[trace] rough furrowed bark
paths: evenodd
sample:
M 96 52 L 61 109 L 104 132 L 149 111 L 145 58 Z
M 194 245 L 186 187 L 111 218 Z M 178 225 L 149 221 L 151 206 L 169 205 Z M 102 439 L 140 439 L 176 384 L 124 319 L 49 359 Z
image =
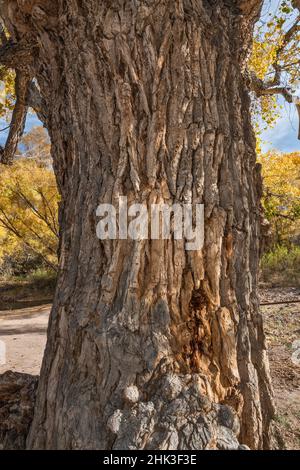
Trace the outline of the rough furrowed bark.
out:
M 32 421 L 37 387 L 38 377 L 20 373 L 9 371 L 0 376 L 0 450 L 16 450 L 24 449 L 30 425 Z
M 40 46 L 39 55 L 35 58 L 36 74 L 42 96 L 49 111 L 48 123 L 56 175 L 62 198 L 61 209 L 60 272 L 50 323 L 33 424 L 27 442 L 29 448 L 84 449 L 182 449 L 237 448 L 240 442 L 252 448 L 268 448 L 269 426 L 273 411 L 264 335 L 256 294 L 260 239 L 260 207 L 261 179 L 255 161 L 255 141 L 250 122 L 248 90 L 241 74 L 254 19 L 253 9 L 245 19 L 234 2 L 216 1 L 69 1 L 27 3 L 32 5 L 14 24 L 36 35 Z M 95 209 L 102 202 L 117 204 L 120 195 L 128 196 L 128 202 L 159 203 L 203 203 L 205 207 L 205 243 L 202 252 L 185 251 L 185 241 L 167 240 L 97 240 Z

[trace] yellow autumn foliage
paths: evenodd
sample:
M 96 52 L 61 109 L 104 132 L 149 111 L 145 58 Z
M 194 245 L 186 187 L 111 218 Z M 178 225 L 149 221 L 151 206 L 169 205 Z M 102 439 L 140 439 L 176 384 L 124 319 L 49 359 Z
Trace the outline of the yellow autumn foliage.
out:
M 58 217 L 58 205 L 59 199 L 54 172 L 35 160 L 27 160 L 22 158 L 9 167 L 0 164 L 1 177 L 0 182 L 0 264 L 6 257 L 13 256 L 25 250 L 40 258 L 45 265 L 54 269 L 57 263 Z
M 254 38 L 252 53 L 248 65 L 250 71 L 254 72 L 257 77 L 266 83 L 271 82 L 274 77 L 275 71 L 273 65 L 277 60 L 277 53 L 280 49 L 280 59 L 277 64 L 281 71 L 283 83 L 288 85 L 290 89 L 297 89 L 298 85 L 299 77 L 300 45 L 300 30 L 296 32 L 283 49 L 285 34 L 295 20 L 296 14 L 291 0 L 279 0 L 277 10 L 268 12 L 257 25 Z M 253 100 L 253 113 L 255 129 L 258 134 L 263 130 L 274 125 L 280 115 L 279 95 L 267 95 Z
M 270 152 L 260 156 L 259 160 L 262 165 L 262 173 L 264 180 L 264 191 L 263 204 L 266 217 L 271 223 L 274 244 L 280 244 L 289 240 L 300 238 L 300 153 L 290 153 L 283 154 L 274 152 Z

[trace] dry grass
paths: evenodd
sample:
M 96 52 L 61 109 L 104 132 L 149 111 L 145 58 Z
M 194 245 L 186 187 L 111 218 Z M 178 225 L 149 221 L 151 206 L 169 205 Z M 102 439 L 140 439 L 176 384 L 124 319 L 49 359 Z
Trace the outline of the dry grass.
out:
M 275 287 L 300 287 L 300 246 L 291 245 L 290 247 L 286 246 L 278 246 L 263 256 L 261 263 L 261 282 L 268 286 Z

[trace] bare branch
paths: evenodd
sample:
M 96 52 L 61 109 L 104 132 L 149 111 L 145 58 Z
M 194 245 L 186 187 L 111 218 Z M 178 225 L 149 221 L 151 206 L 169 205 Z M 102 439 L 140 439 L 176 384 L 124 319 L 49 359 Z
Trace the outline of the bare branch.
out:
M 53 198 L 50 199 L 50 201 L 46 198 L 42 190 L 40 189 L 35 191 L 42 197 L 42 198 L 45 209 L 45 213 L 47 212 L 47 208 L 48 209 L 52 223 L 52 226 L 56 236 L 59 238 L 59 228 L 57 224 L 57 219 L 51 207 L 50 202 L 51 202 Z
M 41 213 L 34 205 L 26 196 L 22 191 L 20 187 L 19 186 L 18 191 L 13 190 L 13 188 L 10 188 L 14 194 L 15 194 L 20 197 L 31 210 L 39 219 L 45 223 L 48 228 L 55 236 L 56 237 L 58 237 L 58 233 L 54 227 L 52 225 L 47 216 L 47 211 L 45 211 L 45 214 Z M 45 203 L 45 198 L 43 200 Z
M 23 41 L 16 43 L 7 40 L 3 28 L 0 22 L 0 38 L 3 45 L 0 49 L 0 63 L 8 67 L 16 70 L 15 88 L 16 92 L 16 101 L 10 126 L 10 130 L 4 150 L 0 148 L 0 161 L 4 164 L 11 164 L 15 154 L 19 140 L 22 136 L 24 128 L 28 107 L 32 107 L 46 128 L 47 124 L 47 118 L 46 107 L 42 98 L 36 85 L 31 79 L 30 66 L 32 62 L 35 44 Z
M 282 95 L 287 102 L 290 103 L 296 102 L 290 88 L 281 84 L 282 72 L 287 68 L 285 63 L 282 67 L 280 63 L 283 54 L 293 39 L 296 33 L 300 32 L 300 15 L 298 15 L 290 28 L 285 33 L 277 49 L 275 58 L 272 66 L 274 70 L 274 75 L 272 79 L 267 81 L 264 81 L 258 78 L 254 72 L 251 72 L 250 77 L 250 84 L 251 88 L 255 93 L 257 97 L 272 95 Z M 298 137 L 300 141 L 300 104 L 295 103 L 299 116 L 299 128 Z M 300 0 L 293 1 L 293 7 L 300 9 Z
M 12 40 L 8 40 L 0 49 L 0 64 L 12 69 L 19 70 L 27 70 L 32 65 L 35 46 L 32 42 L 24 41 L 19 41 L 18 43 L 14 43 Z
M 30 68 L 33 58 L 34 47 L 33 42 L 22 40 L 17 43 L 7 39 L 2 23 L 0 22 L 0 43 L 2 44 L 0 48 L 0 63 L 6 67 L 11 68 L 16 70 L 15 86 L 16 100 L 9 129 L 10 128 L 4 149 L 0 148 L 0 161 L 4 164 L 11 164 L 13 160 L 18 144 L 19 140 L 23 133 L 25 124 L 28 107 L 27 101 L 28 99 L 28 91 L 31 80 L 30 73 Z
M 280 85 L 282 68 L 280 64 L 281 57 L 286 48 L 290 43 L 296 33 L 300 31 L 300 27 L 299 23 L 300 19 L 300 14 L 296 19 L 293 24 L 285 34 L 280 45 L 277 49 L 275 59 L 272 65 L 274 69 L 275 73 L 274 78 L 270 81 L 266 83 L 266 87 L 270 87 Z
M 30 84 L 28 91 L 27 100 L 28 107 L 31 107 L 36 113 L 39 119 L 43 124 L 47 129 L 48 119 L 48 115 L 46 105 L 44 99 L 43 99 L 37 86 L 33 80 Z
M 24 130 L 27 112 L 28 108 L 27 101 L 27 97 L 28 89 L 30 82 L 30 77 L 26 71 L 17 71 L 15 80 L 16 102 L 14 108 L 9 132 L 4 149 L 0 149 L 0 159 L 1 163 L 6 164 L 12 164 L 13 159 L 18 145 L 19 140 L 22 135 Z
M 300 104 L 296 104 L 296 108 L 298 113 L 299 121 L 299 127 L 298 138 L 300 141 Z
M 28 242 L 24 239 L 24 238 L 19 232 L 11 223 L 6 221 L 6 217 L 4 218 L 3 219 L 0 215 L 0 225 L 12 233 L 18 238 L 21 240 L 24 245 L 34 253 L 42 258 L 46 265 L 54 271 L 58 273 L 58 269 L 56 265 L 49 261 L 45 255 L 44 255 Z M 2 209 L 0 207 L 0 213 L 4 214 Z
M 0 20 L 0 40 L 2 45 L 5 45 L 7 42 L 7 38 L 5 33 L 4 28 Z
M 251 72 L 250 77 L 250 87 L 255 93 L 257 97 L 265 96 L 269 95 L 282 95 L 286 101 L 290 104 L 295 102 L 294 96 L 293 95 L 288 87 L 280 86 L 269 86 L 269 84 L 258 78 L 254 72 Z M 298 139 L 300 140 L 300 103 L 295 103 L 297 111 L 299 115 L 299 124 Z

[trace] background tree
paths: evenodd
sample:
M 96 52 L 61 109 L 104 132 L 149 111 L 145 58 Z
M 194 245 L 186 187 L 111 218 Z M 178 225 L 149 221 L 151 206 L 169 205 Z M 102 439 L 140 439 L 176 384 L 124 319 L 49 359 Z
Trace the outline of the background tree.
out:
M 34 419 L 28 439 L 28 448 L 96 448 L 109 449 L 148 448 L 171 449 L 238 448 L 236 437 L 253 448 L 270 448 L 270 424 L 274 412 L 262 323 L 256 294 L 260 244 L 262 238 L 260 197 L 262 193 L 260 167 L 256 165 L 255 143 L 250 114 L 249 85 L 254 84 L 259 93 L 267 90 L 264 83 L 244 73 L 251 46 L 254 25 L 259 16 L 262 4 L 260 0 L 213 1 L 94 1 L 1 0 L 1 13 L 10 36 L 0 51 L 0 62 L 36 80 L 26 87 L 25 106 L 32 106 L 44 120 L 51 138 L 53 162 L 61 198 L 60 217 L 60 270 L 39 386 Z M 205 204 L 205 244 L 202 252 L 187 252 L 183 240 L 97 241 L 95 209 L 100 202 L 116 203 L 120 194 L 135 202 L 199 203 Z
M 49 137 L 47 132 L 44 127 L 40 126 L 34 126 L 30 131 L 24 135 L 20 141 L 19 146 L 19 152 L 23 158 L 27 158 L 34 159 L 40 166 L 45 167 L 51 167 L 52 163 L 51 156 L 51 146 Z
M 0 212 L 1 244 L 0 259 L 28 250 L 43 260 L 44 264 L 56 271 L 57 257 L 57 247 L 58 233 L 57 218 L 58 196 L 54 173 L 31 160 L 27 161 L 20 160 L 11 168 L 1 166 L 0 193 Z
M 265 11 L 264 15 L 257 24 L 254 39 L 252 54 L 249 63 L 249 71 L 251 87 L 256 98 L 253 102 L 253 111 L 256 130 L 260 132 L 263 127 L 274 125 L 279 115 L 279 104 L 278 97 L 282 96 L 288 104 L 294 103 L 300 118 L 299 78 L 300 56 L 300 26 L 299 3 L 293 0 L 283 0 L 278 3 L 276 11 Z M 299 128 L 299 139 L 300 137 L 300 126 Z
M 0 81 L 1 85 L 0 98 L 0 118 L 4 118 L 8 117 L 8 112 L 13 110 L 15 102 L 14 87 L 14 73 L 5 67 L 0 65 Z
M 262 172 L 264 179 L 264 183 L 263 206 L 265 215 L 270 224 L 270 236 L 266 251 L 263 256 L 261 263 L 261 280 L 268 285 L 285 286 L 291 287 L 292 286 L 299 287 L 300 268 L 300 153 L 282 154 L 274 152 L 270 152 L 264 155 L 260 155 L 259 160 L 262 165 Z
M 279 244 L 300 233 L 300 153 L 282 154 L 278 154 L 273 151 L 261 156 L 260 160 L 262 164 L 264 181 L 264 194 L 263 203 L 266 216 L 271 224 L 273 244 Z

